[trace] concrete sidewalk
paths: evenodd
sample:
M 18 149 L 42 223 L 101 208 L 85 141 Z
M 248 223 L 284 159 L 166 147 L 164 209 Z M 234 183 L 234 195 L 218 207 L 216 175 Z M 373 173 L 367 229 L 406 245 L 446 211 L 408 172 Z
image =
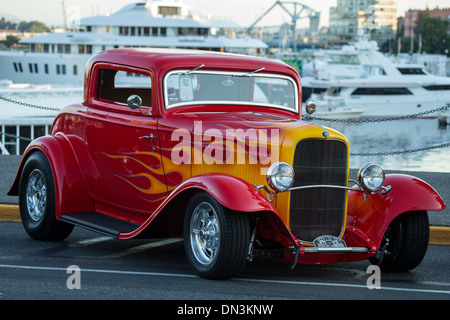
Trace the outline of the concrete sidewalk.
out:
M 447 207 L 442 211 L 436 212 L 430 211 L 429 214 L 430 225 L 432 226 L 432 239 L 441 243 L 444 242 L 450 244 L 450 173 L 428 172 L 387 171 L 386 173 L 402 173 L 415 176 L 427 182 L 439 192 Z M 0 173 L 0 220 L 20 221 L 18 206 L 18 197 L 7 196 L 7 193 L 14 179 L 21 157 L 19 156 L 0 155 L 0 166 L 2 169 Z M 356 179 L 357 169 L 351 169 L 350 178 Z

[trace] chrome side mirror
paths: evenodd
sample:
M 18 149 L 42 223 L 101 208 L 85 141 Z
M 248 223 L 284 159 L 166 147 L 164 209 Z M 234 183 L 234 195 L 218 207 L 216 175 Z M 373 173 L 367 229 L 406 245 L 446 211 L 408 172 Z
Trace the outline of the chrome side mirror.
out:
M 142 115 L 147 115 L 151 116 L 152 115 L 151 112 L 147 113 L 145 113 L 141 110 L 142 102 L 142 98 L 138 95 L 132 95 L 128 97 L 127 102 L 128 107 L 134 110 L 138 108 Z
M 306 113 L 310 115 L 314 113 L 316 110 L 316 104 L 312 101 L 310 101 L 306 104 L 305 109 Z
M 141 107 L 142 103 L 142 100 L 140 96 L 136 95 L 132 95 L 128 97 L 127 102 L 128 107 L 134 110 Z

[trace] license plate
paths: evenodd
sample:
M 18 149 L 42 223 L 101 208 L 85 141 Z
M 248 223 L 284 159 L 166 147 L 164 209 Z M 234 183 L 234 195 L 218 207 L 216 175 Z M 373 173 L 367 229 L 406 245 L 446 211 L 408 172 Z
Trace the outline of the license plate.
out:
M 346 247 L 346 245 L 345 241 L 337 237 L 330 235 L 322 235 L 313 240 L 313 243 L 315 247 L 328 248 L 341 248 Z

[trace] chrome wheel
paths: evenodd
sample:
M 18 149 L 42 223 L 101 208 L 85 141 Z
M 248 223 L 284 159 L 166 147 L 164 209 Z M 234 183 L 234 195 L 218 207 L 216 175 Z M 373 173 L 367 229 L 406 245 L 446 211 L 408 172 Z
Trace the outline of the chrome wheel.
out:
M 234 276 L 242 270 L 246 262 L 250 240 L 250 235 L 249 220 L 247 216 L 238 212 L 232 211 L 220 204 L 213 196 L 206 192 L 200 191 L 193 194 L 186 208 L 183 231 L 185 251 L 188 262 L 195 272 L 202 277 L 210 279 L 226 279 Z
M 220 244 L 220 227 L 217 213 L 210 203 L 206 202 L 201 202 L 194 208 L 190 223 L 190 240 L 193 254 L 199 263 L 203 265 L 209 265 L 216 259 Z
M 55 212 L 55 186 L 52 169 L 46 156 L 41 151 L 34 151 L 28 157 L 24 165 L 20 176 L 19 189 L 19 202 L 20 214 L 23 226 L 30 237 L 37 240 L 61 240 L 67 238 L 73 229 L 73 225 L 68 224 L 57 219 Z
M 37 221 L 41 220 L 44 215 L 46 207 L 47 201 L 47 190 L 44 177 L 42 173 L 39 169 L 35 169 L 30 175 L 27 182 L 26 189 L 26 199 L 27 209 L 28 213 L 33 220 L 37 222 Z

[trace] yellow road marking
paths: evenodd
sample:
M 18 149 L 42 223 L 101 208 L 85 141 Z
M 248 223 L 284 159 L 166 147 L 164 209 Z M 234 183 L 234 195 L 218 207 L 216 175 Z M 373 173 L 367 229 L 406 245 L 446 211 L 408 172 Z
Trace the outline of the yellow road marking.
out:
M 430 226 L 430 236 L 429 243 L 431 244 L 450 245 L 450 227 L 446 227 Z M 14 204 L 0 204 L 0 221 L 22 222 L 21 221 L 19 210 L 19 206 Z
M 19 210 L 19 206 L 17 205 L 1 204 L 0 207 L 0 221 L 4 221 L 21 222 L 21 220 Z

